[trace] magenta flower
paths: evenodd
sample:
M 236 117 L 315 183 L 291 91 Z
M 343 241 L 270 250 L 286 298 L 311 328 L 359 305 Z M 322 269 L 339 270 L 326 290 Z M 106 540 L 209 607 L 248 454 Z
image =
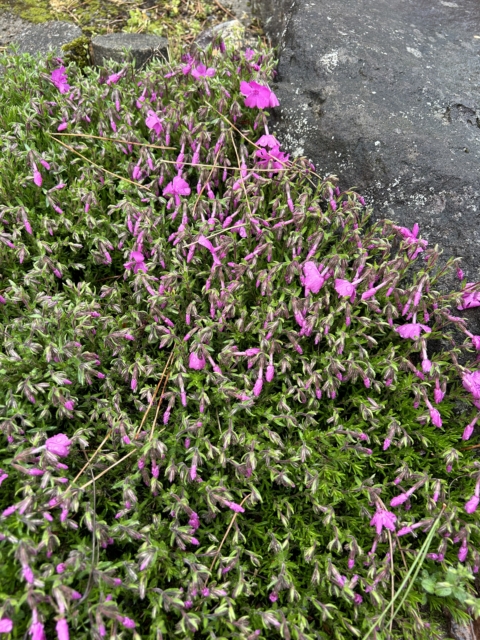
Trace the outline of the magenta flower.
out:
M 275 148 L 279 148 L 280 144 L 279 143 L 273 135 L 271 135 L 267 134 L 267 135 L 260 136 L 262 137 L 255 143 L 259 146 L 263 147 L 267 147 L 271 149 Z
M 268 150 L 264 148 L 257 150 L 255 154 L 258 159 L 257 162 L 260 168 L 269 169 L 273 172 L 276 172 L 284 168 L 289 161 L 289 155 L 282 152 L 278 146 L 276 146 Z
M 69 640 L 69 630 L 67 620 L 63 618 L 61 618 L 61 619 L 57 621 L 56 627 L 56 631 L 58 640 Z
M 71 411 L 75 408 L 74 407 L 75 404 L 73 400 L 69 400 L 64 403 L 64 407 L 68 410 Z
M 158 115 L 152 110 L 148 110 L 147 115 L 145 122 L 146 126 L 157 134 L 157 136 L 160 135 L 163 130 L 163 126 L 161 121 Z
M 267 382 L 271 382 L 273 380 L 275 372 L 274 366 L 273 364 L 269 364 L 267 367 L 266 374 L 266 378 Z
M 441 416 L 438 410 L 430 406 L 429 409 L 430 416 L 433 424 L 437 427 L 442 427 L 442 421 Z
M 269 600 L 273 603 L 277 601 L 278 599 L 278 594 L 274 592 L 271 592 L 269 596 Z
M 175 203 L 176 207 L 179 207 L 181 202 L 180 196 L 187 196 L 191 194 L 191 190 L 187 182 L 180 176 L 175 176 L 172 182 L 168 183 L 163 190 L 163 195 L 172 195 L 175 199 Z
M 244 513 L 245 511 L 245 509 L 240 505 L 234 502 L 229 501 L 225 501 L 225 505 L 229 507 L 232 510 L 237 513 Z
M 463 310 L 480 306 L 480 291 L 472 291 L 472 288 L 478 284 L 471 282 L 466 284 L 466 286 L 462 293 L 462 302 L 456 307 L 460 310 Z
M 313 262 L 309 261 L 303 265 L 304 278 L 302 279 L 302 283 L 305 287 L 305 296 L 308 296 L 310 292 L 317 294 L 325 282 L 328 276 L 326 276 L 326 270 L 322 270 L 322 274 Z
M 428 244 L 427 240 L 418 239 L 419 226 L 416 222 L 411 230 L 404 227 L 395 227 L 401 234 L 405 239 L 408 245 L 417 244 L 417 246 L 413 253 L 409 256 L 411 260 L 415 259 L 420 251 L 421 253 Z
M 273 108 L 274 107 L 279 106 L 279 102 L 276 96 L 269 88 L 254 81 L 248 82 L 242 81 L 240 84 L 240 92 L 246 97 L 245 102 L 245 106 L 252 108 L 257 108 L 261 109 L 269 107 Z
M 65 67 L 62 66 L 52 71 L 51 75 L 51 79 L 54 84 L 61 94 L 67 93 L 71 88 L 67 81 L 66 71 Z
M 340 297 L 350 297 L 356 293 L 356 286 L 355 282 L 352 283 L 345 279 L 335 279 L 335 289 L 339 296 Z
M 393 498 L 390 502 L 390 506 L 395 507 L 396 507 L 402 504 L 408 500 L 409 496 L 407 493 L 403 493 Z
M 47 439 L 45 444 L 45 448 L 51 453 L 60 457 L 65 457 L 69 455 L 69 447 L 71 446 L 71 442 L 68 437 L 64 434 L 58 434 L 54 436 Z
M 0 487 L 4 480 L 5 480 L 10 476 L 1 469 L 0 470 Z
M 120 71 L 122 72 L 111 74 L 113 75 L 108 76 L 107 81 L 106 79 L 106 84 L 109 85 L 115 84 L 119 81 L 123 74 L 123 71 Z
M 192 352 L 189 357 L 189 367 L 192 369 L 197 370 L 201 370 L 205 367 L 206 363 L 206 362 L 205 358 L 201 357 L 196 353 Z
M 474 513 L 477 509 L 480 502 L 480 499 L 476 494 L 469 499 L 465 505 L 465 511 L 470 514 Z
M 123 626 L 128 629 L 133 629 L 136 627 L 136 623 L 131 619 L 127 617 L 124 617 L 120 619 L 120 621 Z
M 419 337 L 423 329 L 427 333 L 431 333 L 431 328 L 426 325 L 419 323 L 411 323 L 402 325 L 395 329 L 399 335 L 403 338 L 408 338 L 415 339 Z
M 476 371 L 472 372 L 468 372 L 464 374 L 462 379 L 462 383 L 465 389 L 471 393 L 475 399 L 480 399 L 480 371 Z
M 391 531 L 395 531 L 395 523 L 397 519 L 396 515 L 391 512 L 377 507 L 377 510 L 370 522 L 370 526 L 375 526 L 377 535 L 381 535 L 382 528 L 385 528 Z
M 247 48 L 245 51 L 245 57 L 247 61 L 249 61 L 254 57 L 255 53 L 255 51 L 250 48 Z
M 11 619 L 7 618 L 1 618 L 0 621 L 0 633 L 9 633 L 12 631 L 13 627 L 13 623 Z
M 56 572 L 59 574 L 63 574 L 66 568 L 66 567 L 65 563 L 59 563 L 56 567 Z
M 42 176 L 35 163 L 33 163 L 33 176 L 34 184 L 39 187 L 43 186 L 42 185 Z
M 197 242 L 202 246 L 208 249 L 212 255 L 213 259 L 215 265 L 220 265 L 221 263 L 217 256 L 215 247 L 213 245 L 205 236 L 201 235 L 200 236 Z
M 196 79 L 203 77 L 213 77 L 217 71 L 213 68 L 208 68 L 203 64 L 199 64 L 192 68 L 190 72 L 192 76 Z
M 34 582 L 34 575 L 32 570 L 28 565 L 24 565 L 22 568 L 22 575 L 25 580 L 28 584 L 33 584 Z
M 147 272 L 147 268 L 145 264 L 145 258 L 143 254 L 139 251 L 132 251 L 129 257 L 129 261 L 124 264 L 125 269 L 129 270 L 133 270 L 134 274 L 136 274 L 140 271 Z
M 46 637 L 43 624 L 37 621 L 38 622 L 33 622 L 29 629 L 29 635 L 31 636 L 31 640 L 46 640 Z

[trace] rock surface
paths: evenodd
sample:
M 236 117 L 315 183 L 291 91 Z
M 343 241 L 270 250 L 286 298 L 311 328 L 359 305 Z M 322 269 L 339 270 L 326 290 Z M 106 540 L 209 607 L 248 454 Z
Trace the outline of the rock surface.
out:
M 69 43 L 82 35 L 81 29 L 73 23 L 58 21 L 51 21 L 40 24 L 31 24 L 22 22 L 27 25 L 20 31 L 15 30 L 15 26 L 19 18 L 12 19 L 4 18 L 5 25 L 10 25 L 11 30 L 13 24 L 13 33 L 8 41 L 19 45 L 19 53 L 28 53 L 32 55 L 39 54 L 45 55 L 52 50 L 61 56 L 61 46 Z M 8 26 L 6 30 L 8 33 Z
M 290 152 L 310 156 L 321 175 L 329 173 L 337 174 L 344 188 L 355 186 L 368 197 L 377 218 L 387 217 L 408 227 L 419 222 L 424 238 L 445 248 L 445 254 L 464 257 L 462 265 L 469 280 L 480 280 L 480 229 L 478 223 L 480 218 L 480 4 L 475 0 L 256 0 L 254 4 L 265 29 L 280 48 L 277 93 L 281 105 L 273 117 L 273 127 Z
M 0 47 L 5 47 L 13 41 L 14 41 L 16 37 L 30 25 L 30 23 L 11 13 L 3 10 L 0 14 Z
M 129 59 L 133 59 L 137 68 L 141 67 L 149 60 L 154 57 L 162 57 L 168 60 L 168 40 L 159 36 L 137 33 L 122 33 L 124 32 L 97 36 L 91 41 L 91 56 L 94 65 L 100 66 L 104 64 L 108 59 L 112 59 L 118 62 L 124 62 Z M 129 49 L 129 54 L 125 56 L 124 49 Z

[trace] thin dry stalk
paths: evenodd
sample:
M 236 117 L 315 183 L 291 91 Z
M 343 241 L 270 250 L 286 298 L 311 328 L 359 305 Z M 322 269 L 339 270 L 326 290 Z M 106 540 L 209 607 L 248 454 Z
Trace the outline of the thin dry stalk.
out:
M 166 363 L 161 375 L 154 393 L 147 409 L 138 428 L 135 431 L 135 439 L 137 439 L 140 432 L 145 422 L 152 407 L 158 392 L 166 371 L 170 363 L 174 353 L 174 349 L 173 349 Z
M 132 450 L 116 462 L 106 469 L 102 471 L 99 475 L 95 477 L 91 480 L 80 487 L 80 490 L 83 490 L 99 479 L 109 471 L 118 465 L 132 455 L 132 454 L 137 452 L 137 449 L 132 449 Z
M 99 140 L 115 142 L 134 145 L 143 146 L 167 150 L 176 150 L 176 148 L 167 146 L 155 145 L 150 143 L 146 143 L 114 138 L 103 136 L 99 136 L 91 134 L 62 132 L 57 132 L 49 135 L 58 136 L 72 136 L 86 138 L 99 139 Z
M 92 165 L 108 174 L 126 182 L 130 183 L 139 188 L 151 191 L 151 188 L 131 180 L 127 178 L 115 173 L 108 170 L 89 159 L 69 145 L 66 144 L 55 138 L 51 133 L 47 132 L 47 133 L 51 138 L 64 147 L 77 155 Z
M 225 542 L 232 527 L 238 515 L 238 512 L 235 512 L 229 525 L 222 540 L 216 553 L 210 566 L 209 572 L 211 573 L 217 559 Z M 240 504 L 241 507 L 249 497 L 250 497 L 251 493 L 244 498 Z M 205 585 L 207 584 L 208 578 L 206 579 Z
M 169 373 L 167 373 L 161 395 L 158 401 L 155 416 L 153 421 L 149 440 L 150 441 L 150 443 L 153 438 L 154 430 L 156 425 L 159 412 L 162 402 L 169 378 Z

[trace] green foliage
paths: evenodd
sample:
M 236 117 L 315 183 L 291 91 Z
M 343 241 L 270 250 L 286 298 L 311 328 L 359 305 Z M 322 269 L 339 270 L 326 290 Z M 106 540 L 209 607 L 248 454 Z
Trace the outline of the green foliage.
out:
M 217 47 L 168 65 L 157 59 L 140 72 L 128 65 L 99 71 L 69 63 L 61 93 L 50 77 L 58 62 L 4 55 L 0 167 L 0 452 L 3 477 L 0 496 L 1 616 L 14 619 L 13 638 L 23 638 L 36 615 L 52 638 L 56 621 L 67 618 L 73 638 L 182 638 L 362 638 L 377 621 L 376 638 L 439 638 L 435 617 L 442 583 L 453 584 L 449 601 L 464 615 L 477 608 L 466 579 L 479 566 L 477 516 L 464 510 L 480 476 L 474 449 L 463 448 L 462 432 L 477 414 L 476 400 L 461 382 L 477 366 L 470 335 L 451 311 L 463 294 L 440 295 L 438 284 L 448 267 L 440 267 L 438 251 L 387 220 L 373 225 L 358 193 L 338 189 L 334 178 L 319 179 L 306 159 L 289 160 L 274 145 L 270 155 L 258 144 L 268 128 L 265 112 L 245 107 L 240 81 L 268 83 L 275 60 L 267 50 L 247 56 Z M 431 548 L 421 567 L 429 574 L 411 585 L 389 632 L 384 611 L 409 572 L 430 532 Z M 377 533 L 370 520 L 401 494 L 394 525 Z M 69 455 L 60 457 L 45 448 L 47 439 L 62 432 L 71 442 Z M 398 327 L 421 322 L 432 329 L 415 339 L 400 337 Z M 306 293 L 308 262 L 325 278 L 322 287 Z M 173 197 L 168 186 L 179 176 L 190 188 Z M 340 280 L 355 282 L 356 295 L 339 295 Z M 191 75 L 201 61 L 216 75 Z M 466 568 L 453 570 L 460 544 Z M 431 354 L 431 341 L 445 346 Z
M 480 617 L 480 600 L 475 594 L 473 587 L 474 577 L 467 568 L 460 564 L 456 567 L 450 566 L 445 573 L 436 571 L 430 574 L 426 569 L 422 573 L 422 586 L 428 595 L 425 602 L 427 603 L 431 600 L 428 596 L 434 596 L 432 606 L 437 606 L 440 599 L 440 606 L 444 606 L 452 613 L 456 613 L 460 607 L 464 607 L 466 605 L 471 608 L 473 616 L 476 618 Z

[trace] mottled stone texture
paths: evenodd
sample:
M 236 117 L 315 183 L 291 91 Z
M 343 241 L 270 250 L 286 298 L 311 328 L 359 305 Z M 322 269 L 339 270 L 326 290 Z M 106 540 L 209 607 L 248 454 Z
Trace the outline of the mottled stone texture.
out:
M 166 38 L 148 34 L 126 33 L 121 32 L 94 37 L 91 43 L 91 55 L 94 65 L 100 66 L 110 59 L 119 62 L 124 62 L 128 60 L 134 60 L 137 68 L 141 67 L 154 57 L 162 57 L 168 60 L 168 42 Z M 123 53 L 126 48 L 128 50 L 128 54 Z
M 81 29 L 77 26 L 71 23 L 59 21 L 51 21 L 41 24 L 29 24 L 19 33 L 14 36 L 11 41 L 19 46 L 19 53 L 28 53 L 32 55 L 39 54 L 45 55 L 52 50 L 61 56 L 61 46 L 69 43 L 82 35 Z
M 356 186 L 374 206 L 374 217 L 387 217 L 410 227 L 418 220 L 423 236 L 443 247 L 446 255 L 462 256 L 464 270 L 470 280 L 480 278 L 480 37 L 480 4 L 475 0 L 258 0 L 255 7 L 274 43 L 281 45 L 276 91 L 281 105 L 273 116 L 273 127 L 290 152 L 310 156 L 321 174 L 337 174 L 344 188 Z

